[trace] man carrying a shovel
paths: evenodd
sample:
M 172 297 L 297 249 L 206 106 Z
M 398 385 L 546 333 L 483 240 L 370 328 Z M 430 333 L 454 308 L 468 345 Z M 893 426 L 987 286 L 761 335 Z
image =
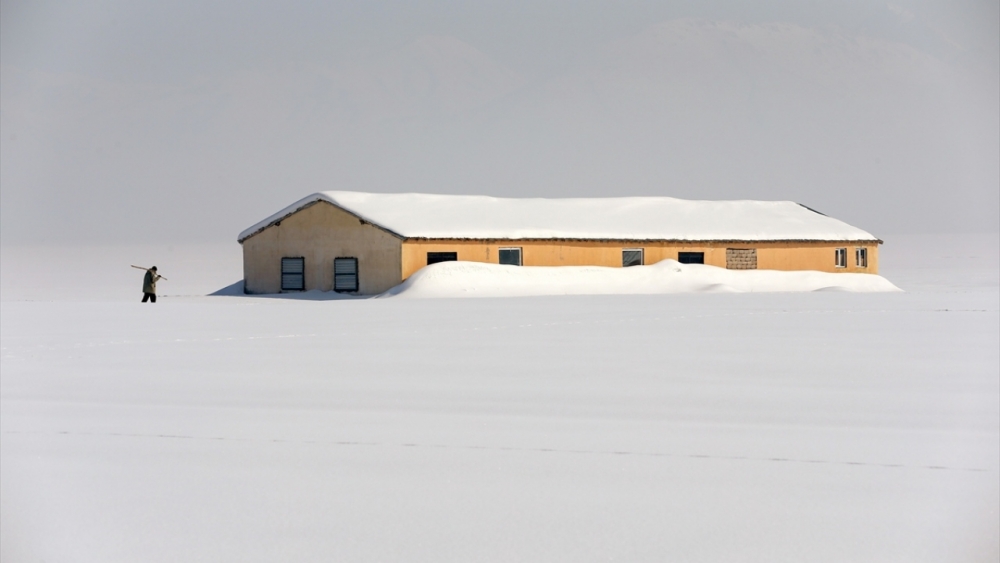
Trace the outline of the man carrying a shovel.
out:
M 146 270 L 143 283 L 143 294 L 142 303 L 149 301 L 156 304 L 156 282 L 160 279 L 167 279 L 157 274 L 157 267 L 155 266 L 147 269 L 139 266 L 131 265 L 135 268 Z

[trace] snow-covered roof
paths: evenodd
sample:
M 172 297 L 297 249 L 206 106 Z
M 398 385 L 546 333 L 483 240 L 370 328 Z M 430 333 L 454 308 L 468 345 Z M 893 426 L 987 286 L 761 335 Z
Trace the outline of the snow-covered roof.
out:
M 341 191 L 313 193 L 243 231 L 238 238 L 240 242 L 301 209 L 317 202 L 328 202 L 403 238 L 450 239 L 593 239 L 706 241 L 711 240 L 772 241 L 814 240 L 821 241 L 875 241 L 879 240 L 869 233 L 790 201 L 704 201 L 659 197 L 581 198 L 554 199 L 528 198 L 522 199 L 464 195 L 439 195 L 412 193 L 385 194 Z

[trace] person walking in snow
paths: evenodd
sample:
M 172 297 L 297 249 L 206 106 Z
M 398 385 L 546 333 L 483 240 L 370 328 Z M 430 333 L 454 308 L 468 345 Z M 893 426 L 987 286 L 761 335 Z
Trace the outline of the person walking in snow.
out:
M 149 301 L 156 304 L 156 282 L 163 277 L 157 274 L 157 266 L 153 266 L 145 272 L 143 284 L 143 294 L 142 303 Z

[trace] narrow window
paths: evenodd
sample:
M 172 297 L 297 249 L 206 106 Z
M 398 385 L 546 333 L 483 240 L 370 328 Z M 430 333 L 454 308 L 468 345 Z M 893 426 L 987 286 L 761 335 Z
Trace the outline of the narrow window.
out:
M 334 285 L 333 289 L 338 292 L 357 292 L 359 288 L 358 261 L 356 257 L 339 257 L 334 259 Z
M 835 248 L 835 266 L 838 268 L 846 268 L 847 264 L 847 248 Z
M 726 265 L 727 269 L 742 270 L 753 269 L 757 269 L 757 253 L 756 249 L 744 249 L 726 248 Z
M 868 263 L 867 248 L 861 247 L 856 247 L 856 266 L 860 268 L 868 268 Z
M 622 254 L 622 267 L 641 266 L 644 262 L 643 249 L 623 249 Z
M 678 252 L 678 262 L 685 264 L 704 264 L 704 252 Z
M 457 261 L 457 252 L 427 252 L 427 265 L 435 264 L 441 262 L 453 261 Z
M 281 291 L 302 291 L 305 289 L 304 284 L 304 257 L 283 257 L 281 260 Z
M 499 248 L 499 264 L 504 265 L 522 266 L 521 252 L 521 248 Z

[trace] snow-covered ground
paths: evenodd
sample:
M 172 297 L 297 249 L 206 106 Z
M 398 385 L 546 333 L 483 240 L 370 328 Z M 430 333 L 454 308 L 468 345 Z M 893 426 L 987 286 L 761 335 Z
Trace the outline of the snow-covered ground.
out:
M 881 273 L 905 292 L 718 293 L 455 299 L 363 299 L 329 300 L 204 296 L 240 278 L 239 246 L 2 249 L 0 337 L 0 555 L 4 561 L 511 561 L 995 561 L 1000 555 L 1000 250 L 995 236 L 885 237 Z M 141 275 L 129 263 L 160 266 L 164 297 L 155 306 L 138 304 Z
M 526 268 L 474 262 L 447 262 L 425 267 L 398 286 L 388 291 L 383 297 L 433 298 L 574 295 L 771 292 L 832 291 L 878 292 L 900 290 L 881 276 L 869 274 L 826 273 L 815 271 L 732 270 L 701 264 L 682 264 L 674 260 L 664 260 L 653 265 L 618 268 L 589 266 L 537 267 Z

